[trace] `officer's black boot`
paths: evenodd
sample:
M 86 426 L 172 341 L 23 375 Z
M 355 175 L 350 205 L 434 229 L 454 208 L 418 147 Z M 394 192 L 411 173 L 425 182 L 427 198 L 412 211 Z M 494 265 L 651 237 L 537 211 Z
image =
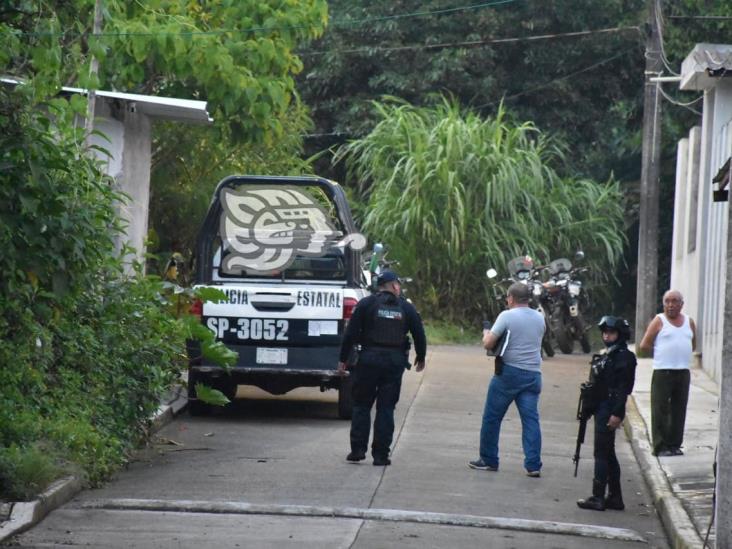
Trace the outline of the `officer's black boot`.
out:
M 605 484 L 597 481 L 598 480 L 593 480 L 593 495 L 589 498 L 577 500 L 577 504 L 579 508 L 591 510 L 604 511 L 605 509 L 605 501 L 604 496 L 605 488 Z
M 605 505 L 606 509 L 619 510 L 624 510 L 625 506 L 622 497 L 622 493 L 620 479 L 613 479 L 609 481 L 608 488 L 608 495 L 605 499 Z

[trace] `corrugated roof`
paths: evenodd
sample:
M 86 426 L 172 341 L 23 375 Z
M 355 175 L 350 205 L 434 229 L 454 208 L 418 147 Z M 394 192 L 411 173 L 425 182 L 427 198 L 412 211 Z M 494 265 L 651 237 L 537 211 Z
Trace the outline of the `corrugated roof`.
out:
M 96 96 L 133 103 L 138 111 L 146 114 L 152 118 L 206 124 L 213 122 L 207 111 L 207 102 L 205 101 L 171 98 L 155 96 L 125 93 L 112 91 L 96 90 Z M 87 95 L 88 90 L 81 88 L 63 87 L 62 93 Z M 0 79 L 3 83 L 14 85 L 22 84 L 22 80 L 7 77 Z
M 97 90 L 95 96 L 115 99 L 136 104 L 137 110 L 154 118 L 207 124 L 213 121 L 206 110 L 207 102 L 203 101 L 172 98 L 109 91 Z M 89 91 L 79 88 L 63 87 L 61 92 L 82 94 L 86 95 Z
M 682 63 L 680 89 L 685 90 L 704 90 L 715 86 L 720 77 L 732 76 L 732 44 L 712 44 L 700 43 L 695 46 Z

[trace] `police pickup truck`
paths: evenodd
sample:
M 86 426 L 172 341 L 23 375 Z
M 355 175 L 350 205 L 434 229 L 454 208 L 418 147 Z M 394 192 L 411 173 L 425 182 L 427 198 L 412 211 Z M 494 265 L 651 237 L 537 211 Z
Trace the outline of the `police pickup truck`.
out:
M 208 406 L 196 397 L 196 384 L 200 382 L 220 391 L 230 399 L 234 399 L 238 385 L 254 385 L 273 394 L 283 394 L 297 387 L 310 386 L 338 390 L 338 413 L 341 418 L 351 418 L 351 378 L 337 375 L 339 351 L 344 329 L 359 299 L 369 294 L 361 265 L 361 252 L 367 241 L 356 230 L 343 189 L 335 182 L 316 177 L 248 176 L 230 176 L 219 182 L 198 237 L 194 261 L 195 285 L 221 289 L 228 299 L 218 302 L 196 302 L 192 310 L 220 341 L 238 354 L 238 362 L 228 370 L 207 361 L 194 344 L 189 346 L 189 408 L 193 415 L 208 412 Z

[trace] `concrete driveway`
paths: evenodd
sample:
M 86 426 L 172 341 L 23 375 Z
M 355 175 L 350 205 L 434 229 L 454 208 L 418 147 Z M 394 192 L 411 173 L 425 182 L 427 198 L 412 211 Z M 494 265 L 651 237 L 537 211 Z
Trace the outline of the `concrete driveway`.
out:
M 667 547 L 663 531 L 625 435 L 618 433 L 618 453 L 622 468 L 626 511 L 591 512 L 577 509 L 575 499 L 589 495 L 592 476 L 592 431 L 589 427 L 578 478 L 574 478 L 572 461 L 577 425 L 574 417 L 579 383 L 587 377 L 588 355 L 559 355 L 544 362 L 544 387 L 541 404 L 544 466 L 541 479 L 527 478 L 523 469 L 519 419 L 514 407 L 508 412 L 501 435 L 501 468 L 499 472 L 473 471 L 466 464 L 477 456 L 478 433 L 486 388 L 492 373 L 492 363 L 478 347 L 447 346 L 432 348 L 423 374 L 406 372 L 399 406 L 391 467 L 374 467 L 369 459 L 357 465 L 346 463 L 349 423 L 336 419 L 336 393 L 303 388 L 278 398 L 255 389 L 240 387 L 239 398 L 227 411 L 208 418 L 192 418 L 184 414 L 157 434 L 155 445 L 140 454 L 130 466 L 104 487 L 84 492 L 11 543 L 23 547 L 284 547 L 493 547 L 500 548 L 551 547 L 564 548 Z

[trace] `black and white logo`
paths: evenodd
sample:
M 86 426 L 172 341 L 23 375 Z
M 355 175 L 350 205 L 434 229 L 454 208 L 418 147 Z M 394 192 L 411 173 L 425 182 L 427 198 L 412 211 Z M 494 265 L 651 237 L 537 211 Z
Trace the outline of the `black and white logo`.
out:
M 227 253 L 221 265 L 222 273 L 237 274 L 244 270 L 251 274 L 269 274 L 286 269 L 297 256 L 321 257 L 332 247 L 349 245 L 358 251 L 366 246 L 366 238 L 359 233 L 349 234 L 339 241 L 335 240 L 340 234 L 325 211 L 311 195 L 301 189 L 290 187 L 258 188 L 222 189 L 220 198 L 223 209 L 220 224 L 220 233 Z

